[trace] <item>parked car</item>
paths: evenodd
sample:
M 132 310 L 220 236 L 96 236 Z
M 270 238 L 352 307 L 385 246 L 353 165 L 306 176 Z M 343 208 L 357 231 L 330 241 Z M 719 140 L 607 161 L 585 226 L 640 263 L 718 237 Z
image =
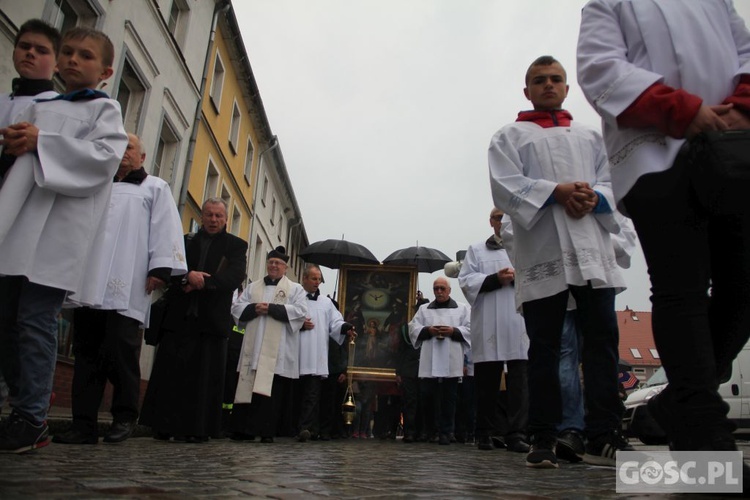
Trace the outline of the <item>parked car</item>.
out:
M 666 434 L 650 415 L 647 406 L 648 400 L 660 393 L 666 386 L 668 382 L 663 366 L 657 370 L 640 389 L 633 391 L 625 401 L 625 412 L 622 422 L 622 429 L 624 436 L 633 437 L 648 445 L 658 445 L 667 444 Z M 730 407 L 728 416 L 737 426 L 735 433 L 750 434 L 750 343 L 748 343 L 733 362 L 731 375 L 719 386 L 719 392 Z

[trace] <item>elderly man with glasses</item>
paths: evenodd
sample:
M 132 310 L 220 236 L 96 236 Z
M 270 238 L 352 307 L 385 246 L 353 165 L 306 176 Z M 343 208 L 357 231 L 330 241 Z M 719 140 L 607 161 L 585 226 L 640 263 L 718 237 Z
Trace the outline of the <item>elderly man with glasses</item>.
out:
M 298 379 L 300 372 L 300 331 L 308 314 L 307 296 L 303 287 L 285 276 L 289 259 L 284 247 L 280 246 L 268 252 L 266 264 L 267 276 L 247 287 L 232 307 L 232 314 L 240 327 L 245 329 L 240 362 L 238 367 L 239 377 L 230 425 L 233 440 L 250 440 L 259 435 L 262 443 L 272 443 L 276 432 L 276 424 L 281 416 L 282 405 L 286 394 L 290 393 L 293 379 Z
M 527 363 L 529 342 L 525 330 L 523 319 L 516 311 L 514 285 L 515 274 L 500 234 L 503 211 L 493 207 L 489 221 L 494 231 L 488 240 L 469 246 L 458 279 L 463 292 L 472 307 L 471 321 L 472 351 L 474 364 L 477 402 L 476 434 L 480 451 L 494 449 L 492 436 L 498 433 L 504 435 L 504 441 L 496 440 L 500 446 L 505 445 L 509 451 L 524 453 L 529 451 L 525 434 L 528 415 Z M 498 395 L 504 370 L 507 399 L 507 422 L 498 411 Z
M 463 373 L 463 361 L 464 349 L 471 346 L 470 333 L 470 309 L 468 305 L 458 303 L 450 297 L 451 288 L 446 278 L 441 277 L 434 280 L 433 289 L 436 299 L 428 305 L 419 308 L 409 324 L 409 333 L 411 341 L 415 348 L 421 348 L 419 368 L 420 387 L 425 411 L 428 436 L 435 434 L 436 426 L 439 433 L 439 445 L 449 445 L 454 431 L 458 383 Z

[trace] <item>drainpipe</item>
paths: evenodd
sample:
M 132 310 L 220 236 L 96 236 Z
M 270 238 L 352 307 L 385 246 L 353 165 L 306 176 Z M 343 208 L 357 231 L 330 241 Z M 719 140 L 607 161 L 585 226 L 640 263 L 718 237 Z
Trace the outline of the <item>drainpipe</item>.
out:
M 178 212 L 182 218 L 187 199 L 189 180 L 192 168 L 193 162 L 194 151 L 200 124 L 202 120 L 202 107 L 208 76 L 211 55 L 214 44 L 219 15 L 226 13 L 231 8 L 231 4 L 230 0 L 222 0 L 216 4 L 213 16 L 210 35 L 204 63 L 204 67 L 195 114 L 194 123 L 190 138 L 185 169 L 183 176 L 178 202 Z
M 271 151 L 279 146 L 279 142 L 277 136 L 273 135 L 268 146 L 264 150 L 260 152 L 258 159 L 258 166 L 256 174 L 255 184 L 252 205 L 252 216 L 250 236 L 249 246 L 251 250 L 251 254 L 249 257 L 249 265 L 255 262 L 255 257 L 256 247 L 255 242 L 257 235 L 257 223 L 258 217 L 257 212 L 258 196 L 261 183 L 261 172 L 263 163 L 262 163 L 264 155 Z

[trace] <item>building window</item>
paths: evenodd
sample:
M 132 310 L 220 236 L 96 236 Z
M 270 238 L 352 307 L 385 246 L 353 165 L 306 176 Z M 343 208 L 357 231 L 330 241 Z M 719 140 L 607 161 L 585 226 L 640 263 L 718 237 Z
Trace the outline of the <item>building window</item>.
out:
M 195 233 L 200 229 L 200 225 L 196 220 L 191 218 L 190 223 L 190 231 L 188 232 Z
M 644 368 L 633 368 L 633 373 L 637 375 L 645 375 L 646 373 L 646 369 Z
M 204 190 L 204 194 L 203 201 L 216 196 L 217 191 L 219 183 L 219 174 L 216 168 L 211 160 L 209 160 L 208 170 Z
M 657 349 L 653 348 L 651 348 L 649 349 L 650 353 L 654 359 L 660 359 L 659 353 L 658 353 Z
M 231 122 L 230 126 L 229 143 L 232 150 L 235 155 L 238 153 L 238 145 L 240 128 L 241 118 L 240 110 L 235 100 L 233 104 L 233 108 Z
M 62 33 L 74 27 L 79 26 L 96 27 L 99 16 L 97 12 L 87 0 L 54 0 L 51 6 L 49 13 L 45 18 Z
M 220 107 L 223 84 L 225 73 L 224 65 L 218 52 L 217 52 L 214 63 L 213 77 L 211 82 L 210 93 L 210 99 L 217 113 L 220 112 Z
M 174 174 L 179 144 L 179 138 L 167 120 L 163 118 L 161 130 L 153 163 L 152 175 L 160 177 L 172 185 L 174 178 Z
M 635 359 L 642 359 L 642 356 L 640 352 L 637 348 L 630 348 L 631 353 Z
M 274 220 L 276 216 L 276 201 L 275 197 L 272 197 L 272 204 L 270 222 L 271 225 L 274 225 Z
M 238 206 L 234 204 L 233 208 L 231 222 L 231 226 L 230 233 L 238 237 L 240 232 L 241 221 L 242 215 Z
M 251 139 L 248 136 L 247 144 L 246 159 L 245 163 L 244 176 L 248 184 L 251 184 L 252 166 L 253 163 L 254 149 Z
M 145 106 L 147 86 L 144 79 L 137 71 L 135 67 L 126 55 L 124 61 L 116 98 L 120 104 L 125 128 L 129 133 L 137 133 L 141 117 L 142 112 Z
M 226 186 L 227 185 L 222 185 L 221 193 L 220 198 L 226 203 L 227 207 L 231 207 L 231 196 Z M 226 215 L 229 216 L 229 214 Z
M 264 207 L 265 205 L 266 207 L 266 200 L 268 189 L 269 182 L 267 177 L 264 176 L 263 189 L 262 187 L 261 201 Z
M 278 234 L 277 232 L 278 240 L 281 241 L 282 240 L 283 226 L 283 219 L 281 214 L 279 215 L 278 224 Z

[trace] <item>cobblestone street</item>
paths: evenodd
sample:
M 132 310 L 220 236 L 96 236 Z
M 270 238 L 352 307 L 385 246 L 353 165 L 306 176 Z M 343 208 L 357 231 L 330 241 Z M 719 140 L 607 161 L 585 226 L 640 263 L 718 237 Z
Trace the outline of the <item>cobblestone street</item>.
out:
M 167 443 L 140 436 L 119 444 L 69 446 L 57 444 L 23 455 L 0 455 L 0 499 L 29 497 L 60 498 L 145 498 L 246 497 L 286 499 L 327 497 L 334 498 L 576 498 L 639 498 L 615 493 L 614 469 L 562 462 L 559 470 L 532 470 L 524 466 L 524 455 L 501 450 L 479 451 L 473 446 L 454 444 L 447 446 L 426 443 L 406 444 L 399 441 L 351 440 L 299 443 L 290 438 L 278 438 L 274 444 L 244 443 L 221 439 L 202 444 Z M 747 452 L 747 443 L 740 446 Z

